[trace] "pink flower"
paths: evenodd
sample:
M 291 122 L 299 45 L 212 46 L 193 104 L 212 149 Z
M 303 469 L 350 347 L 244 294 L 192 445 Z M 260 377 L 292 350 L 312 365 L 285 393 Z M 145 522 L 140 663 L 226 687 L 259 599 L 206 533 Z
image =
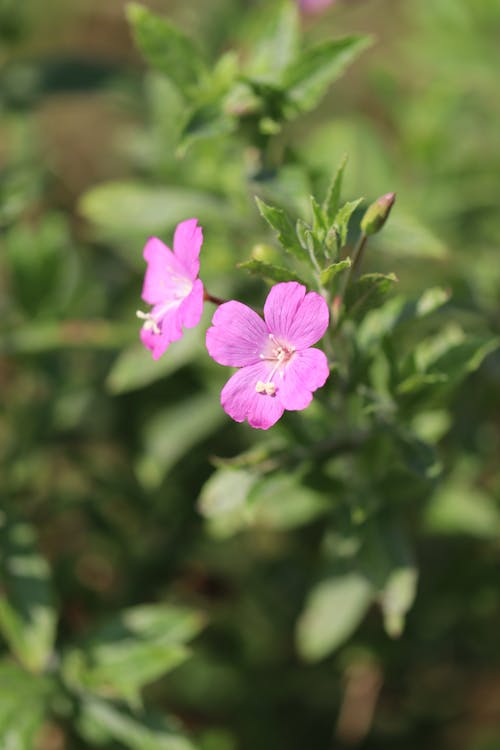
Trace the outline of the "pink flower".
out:
M 306 13 L 312 13 L 319 12 L 326 9 L 329 6 L 333 4 L 336 0 L 298 0 L 298 3 L 301 10 Z
M 141 341 L 152 353 L 153 359 L 158 359 L 167 349 L 170 343 L 181 338 L 183 327 L 191 328 L 197 325 L 201 317 L 202 312 L 204 291 L 202 282 L 198 279 L 199 267 L 199 254 L 203 239 L 202 230 L 197 224 L 197 219 L 190 219 L 180 223 L 175 230 L 173 252 L 160 240 L 155 237 L 150 238 L 145 245 L 143 254 L 147 264 L 142 293 L 142 299 L 153 307 L 149 313 L 137 312 L 137 316 L 144 321 L 140 334 Z
M 302 410 L 310 404 L 313 391 L 324 385 L 329 374 L 327 358 L 321 350 L 310 347 L 323 336 L 328 326 L 328 306 L 321 296 L 313 292 L 306 293 L 306 287 L 295 282 L 276 284 L 269 293 L 264 308 L 264 320 L 250 308 L 236 301 L 230 301 L 221 305 L 214 314 L 211 328 L 207 331 L 206 342 L 210 356 L 219 364 L 241 368 L 228 380 L 221 393 L 221 404 L 228 415 L 238 422 L 248 421 L 252 427 L 267 429 L 277 422 L 285 410 Z

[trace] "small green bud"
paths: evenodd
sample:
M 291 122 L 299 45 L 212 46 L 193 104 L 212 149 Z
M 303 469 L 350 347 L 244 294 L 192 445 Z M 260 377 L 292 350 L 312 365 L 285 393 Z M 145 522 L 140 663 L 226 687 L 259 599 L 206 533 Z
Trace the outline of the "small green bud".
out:
M 389 215 L 396 198 L 396 193 L 389 193 L 382 196 L 369 206 L 361 221 L 361 229 L 365 235 L 371 235 L 376 233 L 382 229 Z

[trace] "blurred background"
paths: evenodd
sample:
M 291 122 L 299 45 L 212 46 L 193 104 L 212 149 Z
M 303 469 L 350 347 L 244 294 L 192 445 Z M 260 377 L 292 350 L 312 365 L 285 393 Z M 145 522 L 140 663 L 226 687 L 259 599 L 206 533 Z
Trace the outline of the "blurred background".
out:
M 445 476 L 436 497 L 432 483 L 425 484 L 409 515 L 420 573 L 418 593 L 403 636 L 394 641 L 384 634 L 378 612 L 372 608 L 350 638 L 324 659 L 308 661 L 298 657 L 293 637 L 323 530 L 320 521 L 275 520 L 272 509 L 250 528 L 210 526 L 200 513 L 198 498 L 217 461 L 260 445 L 252 429 L 232 424 L 219 407 L 217 393 L 226 376 L 203 354 L 203 333 L 211 315 L 156 364 L 137 343 L 144 240 L 156 233 L 169 243 L 177 221 L 197 215 L 205 230 L 202 275 L 212 294 L 262 300 L 262 286 L 234 268 L 269 237 L 252 201 L 259 175 L 252 150 L 222 135 L 178 149 L 179 96 L 167 78 L 149 70 L 134 45 L 122 1 L 0 0 L 0 365 L 1 547 L 3 584 L 15 572 L 8 549 L 28 549 L 24 558 L 36 582 L 51 576 L 50 586 L 29 589 L 41 618 L 34 632 L 20 644 L 15 623 L 0 611 L 3 661 L 0 666 L 0 747 L 63 750 L 91 747 L 183 750 L 192 746 L 178 737 L 159 745 L 127 726 L 103 732 L 95 716 L 80 715 L 64 686 L 57 700 L 35 700 L 27 674 L 38 671 L 40 640 L 56 630 L 57 653 L 63 654 L 116 612 L 145 603 L 167 602 L 203 613 L 190 657 L 147 686 L 144 704 L 173 716 L 201 750 L 290 750 L 323 748 L 500 750 L 500 394 L 500 360 L 493 355 L 423 427 L 437 445 Z M 498 333 L 500 326 L 500 219 L 500 98 L 498 94 L 500 7 L 499 0 L 339 0 L 321 13 L 300 15 L 307 41 L 367 32 L 374 42 L 326 94 L 318 108 L 285 127 L 272 148 L 288 155 L 271 194 L 299 210 L 313 187 L 321 191 L 345 152 L 349 155 L 344 198 L 365 197 L 368 202 L 391 190 L 399 196 L 391 220 L 367 259 L 367 268 L 396 272 L 405 294 L 440 284 L 452 290 L 454 305 L 445 322 L 450 331 L 457 322 L 476 334 Z M 258 30 L 264 3 L 239 0 L 153 0 L 143 3 L 193 36 L 209 61 L 234 46 L 244 56 Z M 6 740 L 23 730 L 15 745 Z

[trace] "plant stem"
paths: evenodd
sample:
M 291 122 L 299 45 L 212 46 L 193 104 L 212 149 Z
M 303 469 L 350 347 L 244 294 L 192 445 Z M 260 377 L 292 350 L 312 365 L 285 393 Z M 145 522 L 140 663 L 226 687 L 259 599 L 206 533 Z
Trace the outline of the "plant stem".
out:
M 225 303 L 227 301 L 225 300 L 212 295 L 205 289 L 204 290 L 204 300 L 212 303 L 218 306 Z

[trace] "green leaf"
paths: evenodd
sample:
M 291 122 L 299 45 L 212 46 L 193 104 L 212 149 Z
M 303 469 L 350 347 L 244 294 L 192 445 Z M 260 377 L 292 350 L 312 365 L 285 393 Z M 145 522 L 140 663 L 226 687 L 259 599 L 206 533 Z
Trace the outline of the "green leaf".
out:
M 294 226 L 285 211 L 281 209 L 266 204 L 256 196 L 256 201 L 259 211 L 270 227 L 276 231 L 279 241 L 286 251 L 288 251 L 299 259 L 309 261 L 308 253 L 304 250 L 298 241 Z
M 10 284 L 17 304 L 33 318 L 60 312 L 68 303 L 76 286 L 78 270 L 76 256 L 73 250 L 68 226 L 63 217 L 57 214 L 49 214 L 39 221 L 35 228 L 19 223 L 6 232 L 3 239 L 9 271 Z
M 450 297 L 450 291 L 441 287 L 428 288 L 418 299 L 409 300 L 402 296 L 398 296 L 389 300 L 379 308 L 368 312 L 358 328 L 357 336 L 360 346 L 364 349 L 378 345 L 383 338 L 393 333 L 397 327 L 406 322 L 415 319 L 419 319 L 433 313 L 449 301 Z
M 138 606 L 124 611 L 119 616 L 86 640 L 80 648 L 73 648 L 66 653 L 63 664 L 63 674 L 67 685 L 77 691 L 87 691 L 97 695 L 124 699 L 138 706 L 141 688 L 182 663 L 190 654 L 185 644 L 199 633 L 204 624 L 204 618 L 200 613 L 189 609 L 159 604 Z
M 359 565 L 362 572 L 378 593 L 378 600 L 382 610 L 386 632 L 392 637 L 399 637 L 403 631 L 405 618 L 415 599 L 418 574 L 409 540 L 401 524 L 395 519 L 382 516 L 371 520 L 364 529 L 364 541 L 359 553 Z
M 106 387 L 110 393 L 116 395 L 143 388 L 158 380 L 166 377 L 194 361 L 200 352 L 202 340 L 200 327 L 186 331 L 181 339 L 169 348 L 168 355 L 155 361 L 140 342 L 129 347 L 120 353 L 114 363 L 106 379 Z
M 351 36 L 342 39 L 326 41 L 303 51 L 286 69 L 283 76 L 283 87 L 287 95 L 286 113 L 288 118 L 292 118 L 298 114 L 313 109 L 323 96 L 330 84 L 342 74 L 345 69 L 360 53 L 370 42 L 369 37 Z
M 205 64 L 193 42 L 164 18 L 160 18 L 143 6 L 137 3 L 129 3 L 126 7 L 127 17 L 132 29 L 135 42 L 149 64 L 170 78 L 175 85 L 183 92 L 190 86 L 195 85 L 205 71 Z
M 428 227 L 423 224 L 414 216 L 406 213 L 398 208 L 397 212 L 392 215 L 390 220 L 384 228 L 384 233 L 370 241 L 384 252 L 393 254 L 399 258 L 409 257 L 424 258 L 431 260 L 445 260 L 449 254 L 446 245 Z
M 500 338 L 489 336 L 471 336 L 463 341 L 453 345 L 432 361 L 429 368 L 430 372 L 445 373 L 449 382 L 455 384 L 459 382 L 470 373 L 478 369 L 486 357 L 500 346 Z
M 153 186 L 137 181 L 129 180 L 103 183 L 86 192 L 80 200 L 79 209 L 82 215 L 89 221 L 114 236 L 128 238 L 131 232 L 144 237 L 156 233 L 161 233 L 173 227 L 188 216 L 197 215 L 203 222 L 209 217 L 218 218 L 224 211 L 224 204 L 219 200 L 202 192 L 178 187 L 163 187 Z
M 196 750 L 195 745 L 182 733 L 178 724 L 172 720 L 158 715 L 142 712 L 131 713 L 122 707 L 118 707 L 111 702 L 85 696 L 80 705 L 79 716 L 79 731 L 92 746 L 97 745 L 108 744 L 114 741 L 131 750 Z
M 297 623 L 296 640 L 299 653 L 304 660 L 312 662 L 320 660 L 336 649 L 348 639 L 363 619 L 371 603 L 373 596 L 373 589 L 365 577 L 355 572 L 334 576 L 322 581 L 314 586 L 309 593 L 303 610 Z
M 313 217 L 313 232 L 318 242 L 323 242 L 325 237 L 327 226 L 327 218 L 323 212 L 323 208 L 319 205 L 314 196 L 310 196 L 310 200 Z
M 323 206 L 323 211 L 330 223 L 333 223 L 340 207 L 340 203 L 342 187 L 343 177 L 348 157 L 346 153 L 343 158 L 337 170 L 329 187 Z
M 428 503 L 424 517 L 426 529 L 431 532 L 441 534 L 461 534 L 468 535 L 482 539 L 498 539 L 500 535 L 500 511 L 494 497 L 481 488 L 481 468 L 463 458 L 454 468 L 450 476 L 438 488 Z
M 331 509 L 331 503 L 326 496 L 302 484 L 299 477 L 293 474 L 275 473 L 268 477 L 264 477 L 251 488 L 248 500 L 252 509 L 252 524 L 261 525 L 268 528 L 285 530 L 303 526 L 326 514 Z
M 252 518 L 252 510 L 247 502 L 250 489 L 259 478 L 255 472 L 237 468 L 227 468 L 223 467 L 215 472 L 203 486 L 198 502 L 198 508 L 200 512 L 209 522 L 209 527 L 212 534 L 218 537 L 228 537 L 247 527 L 250 523 Z
M 259 37 L 254 44 L 251 56 L 245 67 L 245 75 L 257 81 L 280 84 L 283 71 L 290 65 L 296 56 L 299 40 L 299 25 L 296 3 L 282 2 L 270 8 L 264 6 L 264 11 L 259 14 L 258 24 L 259 30 Z
M 148 489 L 156 488 L 173 465 L 185 455 L 190 449 L 213 433 L 227 418 L 220 405 L 218 396 L 212 392 L 198 394 L 172 406 L 162 409 L 148 422 L 144 430 L 144 450 L 136 465 L 136 470 L 140 481 Z
M 354 212 L 363 201 L 363 197 L 354 201 L 345 203 L 337 212 L 334 221 L 334 226 L 337 230 L 340 240 L 340 246 L 342 247 L 346 244 L 350 220 Z
M 347 310 L 350 316 L 362 317 L 364 313 L 370 309 L 379 305 L 392 288 L 394 283 L 398 281 L 397 277 L 393 274 L 370 273 L 362 276 L 349 285 L 346 294 L 345 302 Z
M 320 283 L 325 287 L 329 285 L 336 277 L 339 273 L 351 267 L 351 258 L 346 258 L 346 259 L 330 265 L 323 269 L 320 274 Z
M 5 749 L 20 750 L 32 750 L 35 746 L 36 736 L 45 718 L 48 699 L 52 690 L 51 683 L 44 677 L 38 676 L 25 672 L 18 666 L 10 662 L 4 661 L 0 663 L 0 746 Z
M 295 281 L 305 285 L 305 283 L 298 274 L 292 270 L 255 259 L 251 259 L 251 260 L 243 262 L 237 264 L 237 267 L 248 271 L 253 274 L 272 281 L 279 282 Z
M 17 522 L 4 524 L 0 530 L 0 630 L 16 657 L 23 666 L 34 672 L 43 671 L 51 657 L 54 643 L 56 623 L 56 613 L 54 608 L 49 567 L 44 557 L 40 555 L 36 547 L 36 535 L 34 529 L 26 523 Z
M 182 155 L 189 146 L 195 141 L 199 139 L 216 137 L 230 134 L 237 128 L 237 121 L 235 117 L 224 110 L 222 101 L 215 101 L 196 105 L 189 113 L 182 130 L 178 153 Z

